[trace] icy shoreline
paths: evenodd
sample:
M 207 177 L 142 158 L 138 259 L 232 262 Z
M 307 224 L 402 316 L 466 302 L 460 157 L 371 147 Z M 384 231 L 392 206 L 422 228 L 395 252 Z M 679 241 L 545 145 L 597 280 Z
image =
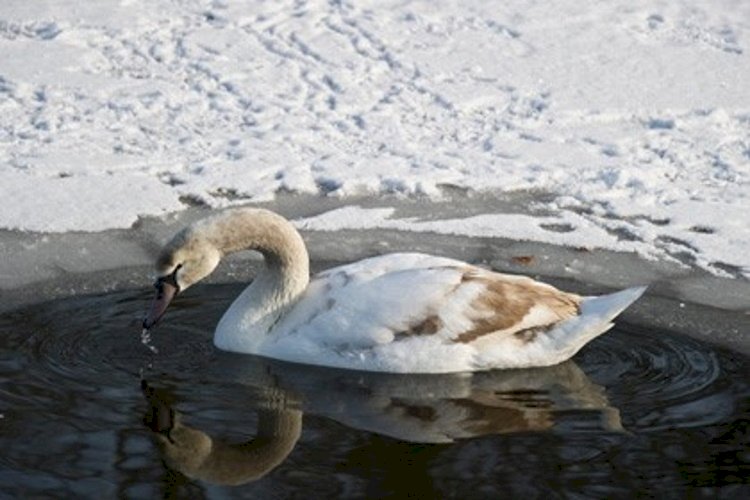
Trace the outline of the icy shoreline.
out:
M 268 201 L 285 192 L 349 199 L 394 195 L 444 202 L 453 188 L 489 197 L 529 190 L 546 193 L 534 201 L 531 213 L 551 230 L 526 220 L 514 225 L 514 238 L 636 252 L 649 258 L 673 258 L 725 277 L 750 276 L 750 122 L 749 3 L 730 0 L 681 0 L 658 6 L 649 1 L 575 2 L 408 1 L 404 2 L 268 2 L 104 0 L 88 2 L 6 0 L 0 10 L 0 229 L 47 232 L 94 231 L 128 228 L 143 216 L 161 216 L 199 203 L 213 208 Z M 490 221 L 474 220 L 473 236 L 506 237 Z M 369 214 L 383 230 L 395 226 L 383 211 Z M 400 220 L 398 229 L 430 231 L 434 228 Z
M 623 319 L 632 323 L 666 328 L 750 354 L 750 333 L 747 328 L 750 305 L 750 281 L 743 277 L 730 278 L 718 277 L 699 268 L 675 261 L 644 259 L 631 252 L 617 252 L 485 236 L 477 237 L 390 228 L 349 229 L 345 227 L 330 231 L 304 229 L 321 216 L 352 207 L 349 202 L 318 197 L 284 196 L 263 205 L 296 221 L 309 247 L 313 266 L 317 270 L 372 255 L 396 251 L 420 251 L 458 258 L 506 272 L 530 275 L 582 294 L 592 294 L 639 284 L 650 284 L 648 295 L 627 312 Z M 34 303 L 73 295 L 100 293 L 129 288 L 143 288 L 146 294 L 151 284 L 151 265 L 158 248 L 180 227 L 211 212 L 204 208 L 196 208 L 161 218 L 144 218 L 131 229 L 88 233 L 42 234 L 0 231 L 0 274 L 3 299 L 0 310 L 8 310 Z M 486 203 L 468 201 L 455 205 L 412 200 L 364 199 L 357 200 L 358 210 L 394 210 L 393 220 L 431 220 L 437 224 L 450 214 L 468 216 L 475 210 L 487 210 Z M 247 252 L 230 259 L 209 279 L 213 282 L 233 282 L 251 279 L 259 262 L 257 255 Z M 519 199 L 497 200 L 497 209 L 513 207 Z M 137 309 L 134 319 L 142 313 Z
M 656 4 L 648 0 L 503 2 L 476 0 L 339 1 L 103 0 L 92 2 L 5 0 L 0 9 L 0 309 L 71 294 L 142 286 L 155 248 L 178 226 L 207 211 L 244 203 L 265 204 L 295 219 L 308 241 L 316 264 L 339 262 L 397 249 L 440 253 L 507 270 L 569 281 L 582 292 L 653 282 L 649 298 L 673 305 L 632 312 L 703 336 L 724 335 L 728 344 L 745 345 L 750 273 L 750 45 L 750 3 L 734 0 L 680 0 Z M 234 280 L 249 276 L 231 262 L 215 279 Z

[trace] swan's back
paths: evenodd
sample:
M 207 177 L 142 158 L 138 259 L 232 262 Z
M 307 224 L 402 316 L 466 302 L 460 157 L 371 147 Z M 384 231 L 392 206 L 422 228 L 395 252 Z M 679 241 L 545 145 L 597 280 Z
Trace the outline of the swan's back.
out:
M 546 365 L 560 363 L 560 351 L 570 358 L 573 343 L 568 332 L 555 342 L 556 330 L 579 317 L 584 299 L 527 278 L 491 272 L 456 260 L 420 254 L 390 254 L 331 269 L 316 276 L 297 302 L 269 329 L 255 353 L 285 360 L 338 367 L 378 371 L 431 373 Z M 604 332 L 612 318 L 605 314 L 595 322 Z M 595 335 L 591 324 L 587 324 L 586 342 Z

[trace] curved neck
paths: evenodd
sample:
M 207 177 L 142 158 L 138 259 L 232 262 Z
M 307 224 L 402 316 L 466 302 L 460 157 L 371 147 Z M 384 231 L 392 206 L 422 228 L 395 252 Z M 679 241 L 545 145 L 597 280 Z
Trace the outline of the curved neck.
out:
M 262 282 L 276 294 L 283 295 L 287 300 L 303 291 L 310 279 L 309 258 L 304 241 L 292 224 L 281 216 L 267 210 L 255 208 L 240 208 L 227 211 L 198 223 L 198 230 L 205 231 L 208 241 L 224 255 L 246 250 L 256 250 L 264 255 L 266 267 L 256 278 L 256 282 Z
M 305 290 L 309 282 L 309 257 L 302 238 L 293 226 L 284 218 L 267 210 L 243 208 L 229 211 L 207 222 L 206 232 L 213 245 L 224 254 L 249 249 L 261 252 L 264 256 L 266 265 L 256 276 L 251 285 L 240 294 L 224 315 L 217 326 L 214 341 L 217 346 L 225 351 L 254 352 L 255 347 L 262 339 L 264 334 L 270 332 L 278 320 Z
M 248 249 L 258 251 L 263 254 L 267 267 L 285 281 L 292 282 L 303 281 L 305 287 L 309 279 L 309 257 L 303 240 L 292 224 L 282 217 L 268 210 L 252 208 L 241 208 L 228 211 L 206 221 L 208 238 L 224 255 Z
M 212 483 L 226 485 L 238 485 L 259 479 L 283 462 L 296 445 L 302 430 L 302 411 L 294 409 L 259 410 L 258 432 L 255 438 L 243 444 L 231 444 L 213 439 L 202 431 L 183 425 L 177 420 L 174 427 L 167 436 L 160 439 L 166 458 L 171 467 L 181 471 L 190 477 L 202 479 Z
M 301 410 L 286 409 L 284 410 L 267 410 L 259 411 L 258 432 L 255 438 L 243 444 L 233 445 L 214 441 L 211 453 L 202 465 L 201 476 L 208 481 L 220 484 L 238 485 L 259 479 L 281 464 L 293 450 L 301 434 L 302 428 L 302 414 Z

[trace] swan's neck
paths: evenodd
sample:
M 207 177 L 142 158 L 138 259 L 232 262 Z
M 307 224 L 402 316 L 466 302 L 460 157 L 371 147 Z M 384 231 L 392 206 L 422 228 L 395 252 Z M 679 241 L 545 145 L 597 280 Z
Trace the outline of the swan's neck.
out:
M 193 478 L 199 478 L 216 484 L 229 485 L 238 485 L 259 479 L 283 462 L 294 448 L 301 434 L 302 426 L 302 411 L 290 408 L 273 410 L 267 409 L 258 411 L 258 431 L 255 438 L 244 444 L 230 444 L 215 440 L 202 431 L 182 424 L 179 419 L 175 420 L 174 428 L 165 436 L 159 435 L 162 449 L 166 459 L 170 466 Z
M 242 350 L 247 348 L 244 344 L 259 341 L 259 336 L 268 333 L 279 318 L 297 299 L 309 284 L 309 257 L 302 238 L 293 226 L 283 218 L 269 211 L 257 209 L 236 209 L 209 221 L 212 243 L 225 254 L 249 249 L 258 251 L 264 255 L 265 266 L 256 276 L 252 284 L 235 300 L 218 325 L 215 340 L 218 347 L 229 350 L 238 350 L 237 342 L 243 344 Z
M 277 275 L 279 279 L 288 281 L 290 285 L 301 280 L 306 284 L 309 279 L 309 257 L 303 240 L 292 224 L 282 217 L 268 210 L 244 208 L 232 210 L 213 218 L 206 220 L 207 232 L 212 243 L 224 254 L 228 254 L 249 249 L 261 252 L 264 256 L 267 269 Z

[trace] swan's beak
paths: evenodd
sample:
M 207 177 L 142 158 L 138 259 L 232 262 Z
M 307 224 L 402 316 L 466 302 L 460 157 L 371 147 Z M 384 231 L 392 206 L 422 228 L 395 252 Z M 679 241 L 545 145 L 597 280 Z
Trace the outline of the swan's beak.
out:
M 170 431 L 175 427 L 175 414 L 158 390 L 150 386 L 146 380 L 141 380 L 141 388 L 145 398 L 149 405 L 149 408 L 143 420 L 144 424 L 154 432 L 164 434 L 168 436 Z
M 155 285 L 157 292 L 149 311 L 143 321 L 142 327 L 147 330 L 157 324 L 166 311 L 168 306 L 179 290 L 178 286 L 170 280 L 160 278 Z

